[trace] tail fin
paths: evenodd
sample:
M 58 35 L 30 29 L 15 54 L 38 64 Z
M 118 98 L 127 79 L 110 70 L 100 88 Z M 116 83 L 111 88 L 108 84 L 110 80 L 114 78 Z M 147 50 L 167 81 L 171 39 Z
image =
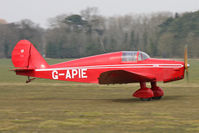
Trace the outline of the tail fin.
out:
M 47 68 L 48 66 L 47 62 L 44 59 L 36 49 L 30 41 L 26 40 L 22 40 L 18 42 L 14 48 L 12 52 L 12 60 L 13 64 L 15 67 L 31 69 L 42 68 Z

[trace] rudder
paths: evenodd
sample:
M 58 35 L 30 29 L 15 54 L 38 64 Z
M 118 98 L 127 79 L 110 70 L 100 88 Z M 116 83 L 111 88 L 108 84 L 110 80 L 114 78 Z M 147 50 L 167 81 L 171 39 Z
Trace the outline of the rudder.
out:
M 34 69 L 39 68 L 47 68 L 48 66 L 47 62 L 44 59 L 36 49 L 30 41 L 26 40 L 22 40 L 18 42 L 14 48 L 12 52 L 12 60 L 13 64 L 15 67 L 24 68 Z

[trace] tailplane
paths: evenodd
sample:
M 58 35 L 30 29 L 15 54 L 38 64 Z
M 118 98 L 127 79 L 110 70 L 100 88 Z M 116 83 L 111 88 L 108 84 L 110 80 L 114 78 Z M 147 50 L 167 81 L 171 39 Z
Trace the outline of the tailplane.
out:
M 12 52 L 12 61 L 14 66 L 20 69 L 32 69 L 47 68 L 48 66 L 47 62 L 44 59 L 36 49 L 30 41 L 26 40 L 22 40 L 18 42 L 14 48 Z

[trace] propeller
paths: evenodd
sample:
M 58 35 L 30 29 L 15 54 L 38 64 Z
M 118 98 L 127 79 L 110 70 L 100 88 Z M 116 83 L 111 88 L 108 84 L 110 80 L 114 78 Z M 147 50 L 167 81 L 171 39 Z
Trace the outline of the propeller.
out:
M 184 66 L 185 68 L 187 81 L 189 81 L 188 70 L 189 66 L 188 61 L 188 54 L 187 50 L 188 52 L 187 48 L 187 44 L 184 49 Z

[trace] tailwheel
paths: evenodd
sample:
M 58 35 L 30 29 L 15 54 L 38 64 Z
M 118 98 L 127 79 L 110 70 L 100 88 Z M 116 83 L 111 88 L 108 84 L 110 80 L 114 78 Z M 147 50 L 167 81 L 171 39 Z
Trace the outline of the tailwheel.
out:
M 161 96 L 157 97 L 152 97 L 153 100 L 159 100 L 163 97 Z
M 141 101 L 151 101 L 152 98 L 140 98 Z

